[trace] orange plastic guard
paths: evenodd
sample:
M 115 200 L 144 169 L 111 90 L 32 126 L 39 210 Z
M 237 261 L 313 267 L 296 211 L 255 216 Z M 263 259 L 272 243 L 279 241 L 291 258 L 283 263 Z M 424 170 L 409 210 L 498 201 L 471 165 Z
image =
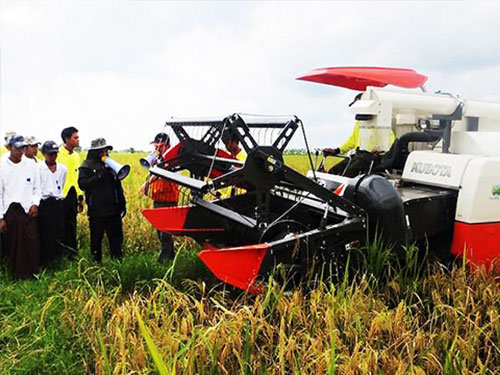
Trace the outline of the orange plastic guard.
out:
M 176 207 L 168 207 L 144 209 L 142 212 L 148 221 L 158 230 L 176 235 L 183 235 L 195 232 L 220 232 L 224 230 L 223 228 L 213 227 L 198 228 L 196 227 L 186 227 L 186 219 L 189 212 L 194 206 L 178 206 Z
M 405 88 L 417 88 L 423 86 L 428 78 L 411 69 L 384 68 L 376 67 L 332 67 L 330 68 L 322 68 L 316 69 L 296 79 L 338 86 L 360 91 L 366 90 L 367 86 L 383 87 L 389 84 Z
M 496 222 L 490 223 L 471 224 L 456 221 L 454 227 L 454 232 L 453 241 L 451 247 L 451 253 L 456 256 L 461 257 L 465 254 L 468 264 L 479 266 L 485 266 L 487 270 L 491 270 L 495 265 L 500 270 L 500 223 Z
M 260 268 L 266 252 L 269 247 L 268 243 L 259 244 L 239 247 L 219 249 L 210 248 L 206 248 L 201 251 L 198 256 L 203 262 L 219 280 L 249 292 L 255 295 L 263 293 L 263 287 L 255 283 Z

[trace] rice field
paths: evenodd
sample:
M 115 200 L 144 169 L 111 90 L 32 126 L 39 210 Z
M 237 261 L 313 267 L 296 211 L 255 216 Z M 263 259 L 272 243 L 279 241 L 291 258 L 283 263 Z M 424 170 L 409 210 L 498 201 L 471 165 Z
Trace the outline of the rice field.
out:
M 4 270 L 0 273 L 0 374 L 252 374 L 498 374 L 500 370 L 500 292 L 497 274 L 469 273 L 462 264 L 442 265 L 430 255 L 418 258 L 415 247 L 406 249 L 406 263 L 397 263 L 389 251 L 375 247 L 365 249 L 359 268 L 336 283 L 324 282 L 309 288 L 288 291 L 271 279 L 263 295 L 252 297 L 220 284 L 205 268 L 196 256 L 198 246 L 188 239 L 176 238 L 177 257 L 174 262 L 160 265 L 156 261 L 158 244 L 155 232 L 139 213 L 152 203 L 138 192 L 147 172 L 138 165 L 139 154 L 112 154 L 116 161 L 132 165 L 131 175 L 123 182 L 128 202 L 128 214 L 124 222 L 125 256 L 122 263 L 111 261 L 106 250 L 103 265 L 94 264 L 89 257 L 87 218 L 79 215 L 80 261 L 64 261 L 39 274 L 35 280 L 13 282 Z M 305 157 L 294 155 L 287 158 L 287 162 L 303 173 L 309 168 Z

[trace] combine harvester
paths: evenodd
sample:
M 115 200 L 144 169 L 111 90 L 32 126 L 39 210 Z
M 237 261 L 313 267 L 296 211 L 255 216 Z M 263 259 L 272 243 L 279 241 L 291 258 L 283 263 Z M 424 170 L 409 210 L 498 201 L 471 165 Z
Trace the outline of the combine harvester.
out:
M 221 281 L 255 294 L 262 291 L 262 283 L 280 266 L 292 278 L 299 280 L 322 264 L 344 264 L 351 250 L 380 234 L 386 245 L 398 248 L 407 244 L 422 243 L 453 256 L 465 256 L 469 264 L 491 266 L 500 254 L 500 107 L 500 103 L 466 100 L 444 93 L 427 94 L 422 86 L 428 78 L 409 69 L 369 68 L 328 68 L 315 70 L 297 79 L 328 84 L 363 91 L 362 98 L 350 107 L 363 132 L 371 132 L 386 153 L 381 163 L 366 174 L 351 178 L 314 171 L 310 152 L 311 171 L 305 176 L 286 165 L 283 160 L 283 152 L 297 129 L 301 128 L 307 142 L 303 125 L 297 117 L 253 117 L 236 114 L 223 119 L 171 121 L 166 123 L 180 141 L 165 154 L 165 162 L 150 169 L 150 173 L 177 183 L 190 191 L 189 204 L 180 207 L 145 209 L 144 216 L 158 229 L 176 235 L 192 237 L 204 247 L 198 256 Z M 248 156 L 245 162 L 234 159 L 221 148 L 220 138 L 225 129 L 232 129 Z M 236 188 L 244 193 L 229 196 L 216 192 Z M 190 136 L 188 129 L 204 129 L 201 137 Z M 265 133 L 264 140 L 257 143 L 255 134 Z M 397 139 L 391 146 L 389 139 L 391 129 Z M 395 86 L 415 90 L 387 89 L 389 84 Z M 178 172 L 188 170 L 189 177 Z

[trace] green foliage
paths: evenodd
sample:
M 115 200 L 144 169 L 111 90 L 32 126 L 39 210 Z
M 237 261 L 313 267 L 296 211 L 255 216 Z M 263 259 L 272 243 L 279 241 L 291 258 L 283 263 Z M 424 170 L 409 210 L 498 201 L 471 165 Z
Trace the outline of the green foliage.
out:
M 134 309 L 136 315 L 140 331 L 146 342 L 147 347 L 150 353 L 156 367 L 160 375 L 165 375 L 169 374 L 167 367 L 161 356 L 157 347 L 154 342 L 153 338 L 152 338 L 149 330 L 144 323 L 142 318 L 136 306 Z

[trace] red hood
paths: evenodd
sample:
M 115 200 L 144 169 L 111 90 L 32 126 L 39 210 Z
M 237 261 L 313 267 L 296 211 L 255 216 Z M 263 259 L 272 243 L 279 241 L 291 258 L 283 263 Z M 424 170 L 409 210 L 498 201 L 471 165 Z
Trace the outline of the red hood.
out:
M 422 86 L 426 82 L 428 78 L 411 69 L 384 68 L 372 67 L 333 67 L 329 68 L 322 68 L 316 69 L 296 79 L 338 86 L 360 91 L 366 90 L 367 86 L 383 87 L 389 84 L 405 88 L 417 88 Z

